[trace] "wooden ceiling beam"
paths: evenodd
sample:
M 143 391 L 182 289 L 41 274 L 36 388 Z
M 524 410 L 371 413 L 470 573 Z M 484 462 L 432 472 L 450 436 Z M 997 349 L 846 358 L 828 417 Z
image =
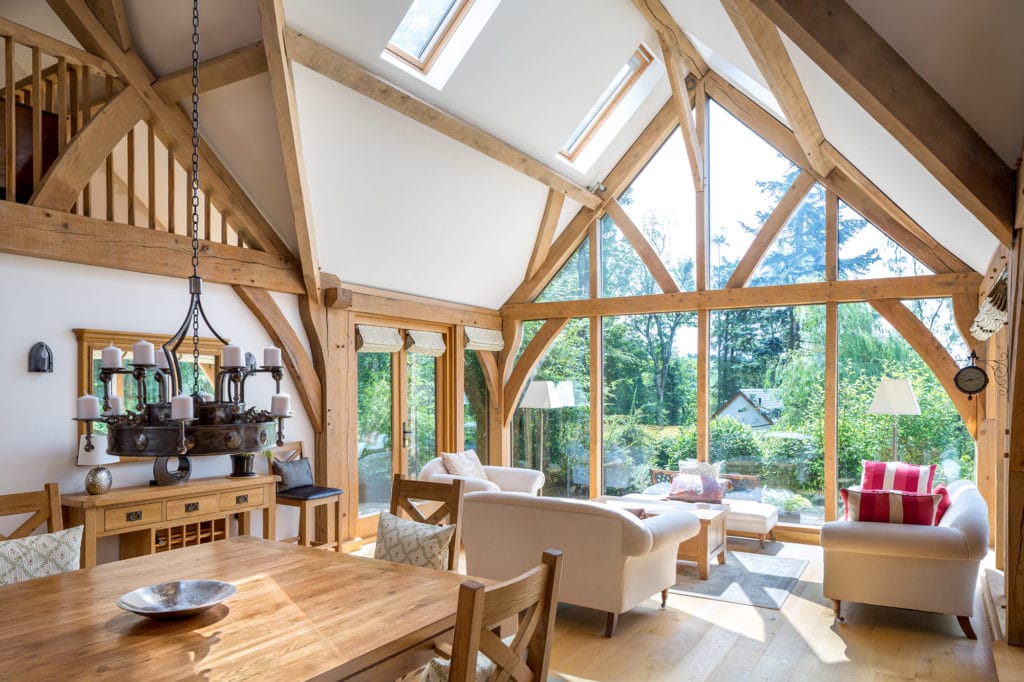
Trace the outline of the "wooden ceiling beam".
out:
M 124 51 L 131 49 L 132 45 L 123 0 L 86 0 L 89 7 L 119 47 Z
M 497 310 L 425 297 L 345 283 L 336 283 L 324 277 L 324 302 L 326 307 L 393 318 L 403 318 L 415 320 L 493 329 L 501 329 L 501 318 Z
M 606 207 L 607 212 L 623 235 L 631 245 L 650 272 L 655 281 L 664 293 L 676 293 L 680 291 L 679 287 L 674 278 L 646 236 L 636 225 L 617 201 L 609 201 Z
M 753 4 L 868 112 L 920 162 L 1002 243 L 1010 244 L 1014 216 L 1014 199 L 1011 170 L 964 119 L 863 19 L 844 0 L 751 0 Z
M 564 202 L 564 195 L 550 188 L 533 248 L 524 279 L 525 282 L 532 278 L 546 259 L 549 252 L 560 215 Z
M 0 206 L 0 251 L 17 255 L 180 278 L 191 274 L 191 239 L 183 235 L 170 234 L 123 224 L 11 202 L 1 201 Z M 304 290 L 296 262 L 289 257 L 208 242 L 201 244 L 200 274 L 207 282 L 251 286 L 292 294 L 301 294 Z
M 672 93 L 671 101 L 676 110 L 696 192 L 702 192 L 706 187 L 706 181 L 703 146 L 697 132 L 690 98 L 687 92 L 685 80 L 677 57 L 664 33 L 658 33 L 663 57 Z
M 318 252 L 309 191 L 305 175 L 305 169 L 292 69 L 285 52 L 283 32 L 285 23 L 282 0 L 258 0 L 257 4 L 272 94 L 277 127 L 279 132 L 282 155 L 301 267 L 308 297 L 319 302 L 321 298 L 321 285 Z
M 535 303 L 507 304 L 500 310 L 504 320 L 537 320 L 541 319 L 668 313 L 710 309 L 750 308 L 856 302 L 885 298 L 914 299 L 950 297 L 957 294 L 976 292 L 982 276 L 972 271 L 948 274 L 816 282 L 796 284 L 737 288 L 584 300 Z
M 289 58 L 375 101 L 524 174 L 590 208 L 600 206 L 601 198 L 521 151 L 487 132 L 444 111 L 376 76 L 355 62 L 301 33 L 286 27 L 284 31 L 284 41 Z
M 267 61 L 262 40 L 205 60 L 200 63 L 199 70 L 200 94 L 267 72 Z M 190 99 L 192 92 L 192 68 L 189 66 L 157 79 L 153 86 L 163 101 L 169 104 L 185 99 Z
M 192 130 L 190 118 L 177 106 L 165 102 L 152 86 L 156 78 L 133 50 L 122 51 L 89 9 L 84 0 L 48 0 L 50 6 L 76 38 L 84 45 L 91 46 L 110 63 L 125 86 L 134 88 L 146 103 L 151 115 L 150 125 L 156 125 L 168 143 L 180 149 L 190 149 L 192 144 Z M 290 255 L 290 251 L 205 140 L 201 140 L 200 153 L 203 175 L 204 190 L 214 194 L 222 211 L 227 211 L 236 221 L 232 226 L 242 233 L 246 244 L 275 255 Z
M 827 176 L 834 166 L 831 159 L 822 152 L 821 146 L 825 138 L 790 57 L 777 28 L 747 0 L 721 0 L 725 9 L 779 104 L 813 170 L 821 176 Z
M 671 14 L 664 6 L 660 0 L 633 0 L 633 3 L 659 36 L 663 36 L 677 56 L 683 61 L 689 72 L 699 79 L 705 76 L 710 70 L 709 66 Z

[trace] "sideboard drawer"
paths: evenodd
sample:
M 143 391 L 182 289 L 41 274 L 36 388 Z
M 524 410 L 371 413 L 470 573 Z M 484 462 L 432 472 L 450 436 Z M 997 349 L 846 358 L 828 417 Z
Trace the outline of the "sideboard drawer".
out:
M 219 496 L 219 507 L 221 511 L 229 511 L 246 508 L 263 506 L 264 502 L 264 487 L 255 487 L 248 489 L 221 493 Z
M 104 531 L 110 531 L 138 526 L 143 526 L 162 521 L 162 502 L 151 503 L 125 506 L 104 510 Z
M 218 500 L 216 495 L 200 496 L 173 499 L 167 501 L 166 520 L 172 520 L 214 513 L 218 511 Z

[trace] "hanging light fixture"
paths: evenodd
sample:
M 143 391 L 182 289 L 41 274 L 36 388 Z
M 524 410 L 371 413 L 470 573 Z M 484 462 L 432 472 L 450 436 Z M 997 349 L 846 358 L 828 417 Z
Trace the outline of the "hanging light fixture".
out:
M 257 368 L 254 362 L 247 364 L 241 347 L 228 343 L 212 326 L 202 307 L 202 280 L 199 275 L 199 42 L 199 21 L 198 0 L 194 0 L 192 44 L 192 178 L 191 185 L 192 275 L 188 278 L 190 301 L 186 317 L 178 330 L 162 347 L 162 352 L 155 356 L 153 345 L 145 341 L 134 343 L 131 369 L 122 367 L 122 351 L 112 345 L 102 351 L 100 378 L 104 391 L 101 413 L 99 397 L 87 395 L 78 398 L 78 420 L 86 424 L 86 450 L 91 452 L 93 424 L 102 421 L 108 426 L 107 452 L 114 456 L 154 457 L 154 476 L 159 485 L 183 483 L 190 477 L 191 467 L 188 457 L 197 455 L 248 454 L 268 447 L 274 439 L 279 447 L 284 441 L 283 420 L 290 415 L 290 397 L 280 391 L 283 374 L 280 349 L 271 347 L 264 350 L 263 366 Z M 225 345 L 212 394 L 200 391 L 199 317 L 214 336 Z M 277 385 L 269 411 L 245 407 L 245 383 L 257 373 L 269 373 Z M 112 391 L 112 381 L 115 375 L 130 375 L 135 382 L 138 398 L 135 411 L 125 410 L 121 398 Z M 177 350 L 191 334 L 193 374 L 191 386 L 184 386 Z M 156 385 L 157 402 L 147 402 L 147 389 L 152 384 Z M 177 457 L 177 470 L 168 469 L 170 459 Z
M 986 340 L 1004 326 L 1007 322 L 1007 274 L 1005 270 L 993 285 L 982 303 L 970 330 L 971 335 L 979 340 Z

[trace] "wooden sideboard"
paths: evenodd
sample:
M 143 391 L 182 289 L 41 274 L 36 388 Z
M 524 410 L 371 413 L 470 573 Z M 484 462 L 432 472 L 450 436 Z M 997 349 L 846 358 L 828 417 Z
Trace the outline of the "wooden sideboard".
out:
M 67 526 L 84 525 L 82 567 L 96 566 L 98 537 L 120 536 L 122 558 L 153 553 L 191 544 L 200 544 L 228 537 L 227 519 L 232 515 L 238 515 L 239 535 L 251 535 L 251 513 L 262 509 L 264 538 L 274 539 L 276 508 L 276 482 L 280 480 L 276 475 L 259 475 L 245 478 L 218 477 L 194 479 L 180 486 L 139 486 L 114 489 L 103 495 L 67 494 L 62 496 Z

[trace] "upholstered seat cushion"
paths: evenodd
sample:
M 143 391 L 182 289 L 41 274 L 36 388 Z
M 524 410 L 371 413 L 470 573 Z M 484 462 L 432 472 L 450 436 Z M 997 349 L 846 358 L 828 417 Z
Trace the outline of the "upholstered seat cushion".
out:
M 374 558 L 444 571 L 447 567 L 449 550 L 452 536 L 455 531 L 455 526 L 440 526 L 416 522 L 398 517 L 387 512 L 381 512 L 378 527 Z
M 308 500 L 324 498 L 340 494 L 344 491 L 340 489 L 336 488 L 311 485 L 306 485 L 284 490 L 278 492 L 276 497 L 297 500 Z
M 450 671 L 451 661 L 444 658 L 436 657 L 430 660 L 421 674 L 420 682 L 447 682 L 450 678 Z M 496 668 L 494 663 L 482 653 L 478 653 L 475 667 L 474 682 L 486 682 L 494 672 Z M 510 647 L 515 637 L 514 634 L 502 639 L 503 643 Z
M 13 539 L 0 541 L 0 585 L 6 585 L 79 569 L 83 526 L 76 526 L 65 530 Z

